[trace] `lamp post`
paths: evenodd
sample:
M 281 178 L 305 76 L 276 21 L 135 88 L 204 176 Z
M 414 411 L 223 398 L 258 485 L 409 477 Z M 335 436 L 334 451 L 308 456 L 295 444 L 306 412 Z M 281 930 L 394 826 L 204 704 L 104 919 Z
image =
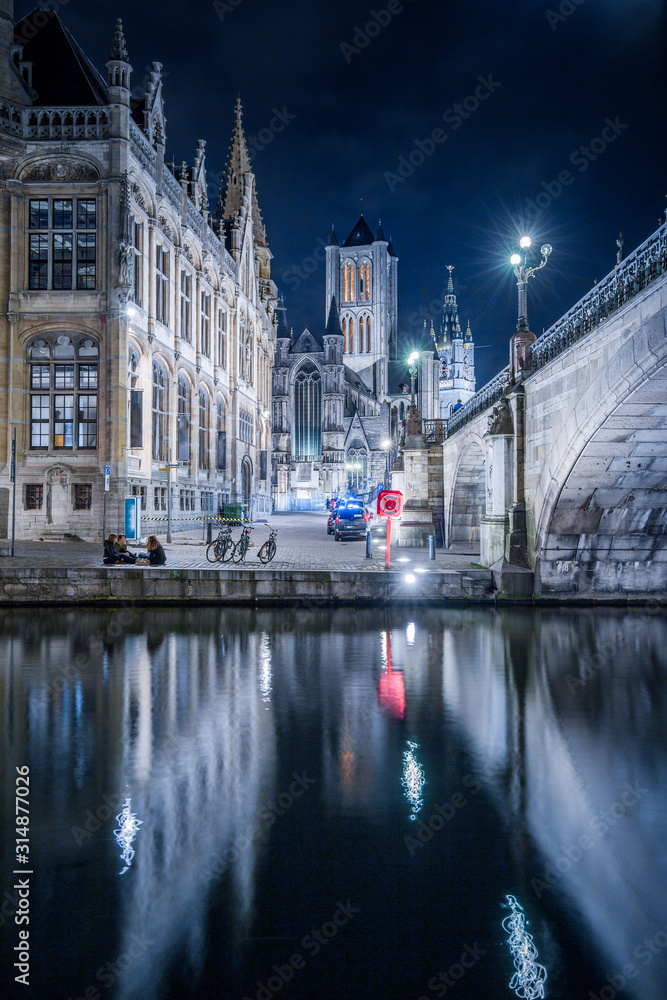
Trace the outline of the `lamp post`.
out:
M 538 265 L 528 266 L 525 252 L 530 248 L 532 242 L 530 237 L 524 235 L 520 240 L 520 246 L 525 254 L 514 253 L 510 258 L 510 262 L 513 266 L 515 275 L 517 279 L 518 297 L 518 313 L 517 332 L 529 332 L 527 317 L 527 283 L 529 278 L 546 265 L 549 255 L 553 252 L 550 244 L 543 244 L 540 250 L 543 259 Z
M 408 360 L 409 372 L 411 380 L 411 408 L 416 409 L 415 386 L 415 380 L 417 375 L 418 369 L 419 354 L 417 351 L 413 351 L 410 355 Z
M 385 452 L 386 465 L 385 466 L 384 488 L 389 490 L 390 486 L 389 455 L 392 443 L 391 439 L 386 439 L 382 441 L 382 447 Z

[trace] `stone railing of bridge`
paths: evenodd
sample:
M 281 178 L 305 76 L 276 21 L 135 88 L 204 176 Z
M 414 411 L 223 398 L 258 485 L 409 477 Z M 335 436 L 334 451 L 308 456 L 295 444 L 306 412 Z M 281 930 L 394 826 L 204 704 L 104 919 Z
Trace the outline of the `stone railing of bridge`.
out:
M 512 378 L 509 366 L 507 366 L 483 387 L 444 423 L 443 441 L 445 440 L 482 412 L 490 407 L 501 399 L 505 391 L 511 384 Z
M 531 356 L 532 370 L 536 371 L 602 323 L 615 311 L 667 271 L 667 223 L 665 223 L 647 240 L 616 267 L 548 330 L 531 345 Z

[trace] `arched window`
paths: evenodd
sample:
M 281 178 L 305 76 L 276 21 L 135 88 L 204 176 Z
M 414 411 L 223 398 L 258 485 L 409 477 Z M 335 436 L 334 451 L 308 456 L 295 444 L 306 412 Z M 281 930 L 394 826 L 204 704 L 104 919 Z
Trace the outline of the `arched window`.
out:
M 345 317 L 342 322 L 343 342 L 343 349 L 344 353 L 347 353 L 347 335 L 348 321 Z
M 368 456 L 365 448 L 356 442 L 355 445 L 348 450 L 346 457 L 346 464 L 348 489 L 355 492 L 365 490 L 367 485 Z
M 138 378 L 139 354 L 134 347 L 130 346 L 128 350 L 128 386 L 129 390 L 128 397 L 129 417 L 128 421 L 129 431 L 129 448 L 140 448 L 144 445 L 142 440 L 143 408 L 143 392 L 140 388 Z
M 351 261 L 344 264 L 344 302 L 352 302 L 355 298 L 355 266 Z
M 307 363 L 299 371 L 295 379 L 294 392 L 294 410 L 292 426 L 292 461 L 311 461 L 321 454 L 321 375 L 313 363 Z
M 348 331 L 348 352 L 353 354 L 354 350 L 354 321 L 351 316 L 349 320 Z
M 369 353 L 371 352 L 371 317 L 366 315 L 366 352 Z
M 184 374 L 179 374 L 178 380 L 178 461 L 189 462 L 190 415 L 190 409 L 189 386 L 188 381 Z
M 363 301 L 369 301 L 370 297 L 370 267 L 368 262 L 362 261 L 359 267 L 359 299 Z
M 201 386 L 199 392 L 199 468 L 203 470 L 210 468 L 209 451 L 210 406 L 208 393 L 204 386 Z
M 48 337 L 35 340 L 28 345 L 28 355 L 30 362 L 30 447 L 36 449 L 72 450 L 97 448 L 97 399 L 99 350 L 96 341 L 75 335 L 55 334 Z
M 216 457 L 216 467 L 217 471 L 224 471 L 226 468 L 226 415 L 225 406 L 223 398 L 219 395 L 217 398 L 217 434 Z
M 167 379 L 166 372 L 162 364 L 157 360 L 153 360 L 152 369 L 152 456 L 155 461 L 166 461 L 168 442 Z

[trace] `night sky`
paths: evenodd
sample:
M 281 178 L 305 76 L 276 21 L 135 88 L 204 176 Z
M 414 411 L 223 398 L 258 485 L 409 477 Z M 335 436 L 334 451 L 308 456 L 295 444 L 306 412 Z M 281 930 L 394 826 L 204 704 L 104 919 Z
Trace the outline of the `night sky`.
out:
M 206 138 L 210 202 L 214 204 L 232 130 L 234 101 L 240 93 L 277 286 L 284 292 L 290 326 L 324 326 L 324 271 L 321 247 L 333 224 L 342 243 L 362 211 L 372 230 L 380 220 L 399 257 L 399 348 L 419 340 L 425 316 L 437 318 L 448 264 L 452 264 L 462 323 L 469 317 L 477 347 L 478 388 L 507 363 L 508 341 L 516 324 L 516 287 L 508 259 L 523 231 L 554 248 L 548 265 L 530 284 L 528 321 L 537 335 L 554 322 L 615 265 L 617 235 L 622 228 L 628 253 L 653 233 L 664 213 L 667 188 L 663 64 L 666 14 L 660 0 L 516 0 L 512 3 L 410 0 L 226 0 L 210 2 L 50 0 L 86 52 L 104 75 L 116 16 L 123 19 L 137 96 L 144 89 L 150 60 L 164 64 L 168 159 L 193 161 L 197 138 Z M 34 6 L 16 1 L 16 20 Z

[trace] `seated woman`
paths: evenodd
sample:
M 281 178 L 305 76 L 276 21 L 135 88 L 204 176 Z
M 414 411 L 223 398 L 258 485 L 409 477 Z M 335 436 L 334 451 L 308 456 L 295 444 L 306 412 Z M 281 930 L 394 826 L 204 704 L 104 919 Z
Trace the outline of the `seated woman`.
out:
M 104 542 L 103 563 L 107 565 L 115 564 L 120 561 L 116 552 L 115 545 L 117 538 L 117 534 L 110 533 L 108 537 Z
M 159 542 L 156 536 L 152 535 L 147 538 L 146 549 L 147 547 L 147 557 L 142 556 L 137 558 L 138 563 L 154 565 L 155 566 L 164 565 L 166 562 L 166 554 L 163 547 Z
M 136 555 L 128 551 L 126 543 L 126 536 L 123 534 L 119 534 L 114 546 L 116 554 L 117 560 L 122 563 L 129 564 L 134 564 L 136 560 Z

